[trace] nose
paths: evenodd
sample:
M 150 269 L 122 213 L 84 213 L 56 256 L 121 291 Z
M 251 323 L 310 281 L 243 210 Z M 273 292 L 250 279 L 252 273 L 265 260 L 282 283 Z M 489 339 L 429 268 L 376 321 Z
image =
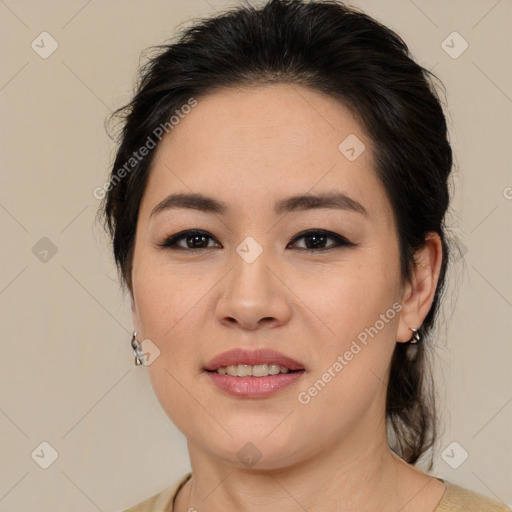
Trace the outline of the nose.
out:
M 284 283 L 277 268 L 263 252 L 255 261 L 249 263 L 237 254 L 234 255 L 233 267 L 223 282 L 225 287 L 217 303 L 216 314 L 218 321 L 226 326 L 253 331 L 264 327 L 271 328 L 283 325 L 289 321 L 291 314 L 291 293 Z

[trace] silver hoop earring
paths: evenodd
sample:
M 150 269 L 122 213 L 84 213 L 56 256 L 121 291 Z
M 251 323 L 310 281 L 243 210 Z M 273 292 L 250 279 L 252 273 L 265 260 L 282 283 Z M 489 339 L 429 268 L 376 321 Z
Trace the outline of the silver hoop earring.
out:
M 144 364 L 143 363 L 143 359 L 144 355 L 142 349 L 142 344 L 136 340 L 137 331 L 133 331 L 132 335 L 131 344 L 133 351 L 135 355 L 135 360 L 134 362 L 136 366 Z
M 419 333 L 417 329 L 411 328 L 412 332 L 413 330 L 413 335 L 409 341 L 409 343 L 414 344 L 415 344 L 420 341 L 421 338 Z

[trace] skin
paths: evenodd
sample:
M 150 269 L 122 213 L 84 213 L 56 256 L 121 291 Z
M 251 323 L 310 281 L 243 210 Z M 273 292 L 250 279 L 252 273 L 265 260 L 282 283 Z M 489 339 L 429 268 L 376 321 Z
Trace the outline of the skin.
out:
M 139 213 L 132 276 L 132 318 L 139 340 L 150 339 L 160 349 L 160 356 L 147 366 L 154 391 L 165 412 L 187 438 L 193 477 L 178 495 L 175 510 L 242 511 L 278 510 L 282 512 L 309 510 L 432 512 L 444 493 L 444 484 L 401 460 L 388 449 L 385 426 L 385 397 L 391 357 L 396 342 L 407 342 L 428 313 L 436 289 L 442 255 L 439 236 L 429 234 L 410 283 L 401 282 L 398 242 L 391 206 L 374 169 L 371 140 L 360 123 L 344 105 L 330 97 L 301 86 L 277 84 L 251 88 L 224 89 L 198 99 L 198 105 L 159 143 Z M 217 354 L 236 347 L 272 348 L 301 362 L 307 370 L 298 382 L 265 399 L 244 399 L 223 394 L 201 369 Z M 403 308 L 306 406 L 298 401 L 298 393 L 308 390 L 366 328 L 373 325 L 396 302 Z M 363 205 L 369 215 L 338 209 L 314 209 L 275 215 L 274 201 L 296 194 L 326 192 L 340 190 Z M 178 192 L 204 194 L 228 203 L 229 212 L 224 215 L 175 208 L 150 217 L 152 209 L 169 194 Z M 195 249 L 182 238 L 182 252 L 156 246 L 170 236 L 188 228 L 207 231 L 206 249 Z M 326 229 L 347 238 L 354 246 L 337 246 L 332 238 L 324 242 L 331 250 L 305 249 L 312 238 L 292 240 L 302 230 Z M 349 134 L 356 134 L 367 149 L 351 162 L 337 148 Z M 264 251 L 250 264 L 236 252 L 237 246 L 250 235 Z M 249 441 L 263 456 L 253 468 L 245 467 L 236 454 Z

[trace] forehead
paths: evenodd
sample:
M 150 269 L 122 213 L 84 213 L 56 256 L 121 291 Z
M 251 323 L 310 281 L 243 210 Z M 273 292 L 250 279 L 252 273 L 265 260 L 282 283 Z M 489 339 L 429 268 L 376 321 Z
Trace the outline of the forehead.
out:
M 225 89 L 197 98 L 197 105 L 179 120 L 159 144 L 151 168 L 143 208 L 149 215 L 149 208 L 172 192 L 198 192 L 218 197 L 229 203 L 263 201 L 290 195 L 336 189 L 342 191 L 375 208 L 382 207 L 386 199 L 380 182 L 375 174 L 370 139 L 363 126 L 345 105 L 331 97 L 300 85 L 275 84 L 251 88 Z

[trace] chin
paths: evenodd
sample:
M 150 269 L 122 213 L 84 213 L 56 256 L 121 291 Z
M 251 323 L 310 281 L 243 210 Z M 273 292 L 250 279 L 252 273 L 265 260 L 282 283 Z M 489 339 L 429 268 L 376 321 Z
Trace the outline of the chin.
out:
M 304 444 L 304 449 L 300 449 L 300 441 L 292 438 L 284 432 L 282 436 L 271 434 L 271 440 L 268 435 L 272 428 L 262 433 L 252 435 L 242 432 L 238 436 L 233 433 L 233 439 L 226 439 L 226 443 L 220 444 L 218 435 L 215 439 L 203 438 L 200 443 L 201 449 L 209 452 L 214 457 L 228 465 L 240 469 L 247 469 L 253 472 L 283 469 L 295 465 L 301 460 L 308 458 L 305 447 L 309 444 L 306 439 L 302 440 Z

